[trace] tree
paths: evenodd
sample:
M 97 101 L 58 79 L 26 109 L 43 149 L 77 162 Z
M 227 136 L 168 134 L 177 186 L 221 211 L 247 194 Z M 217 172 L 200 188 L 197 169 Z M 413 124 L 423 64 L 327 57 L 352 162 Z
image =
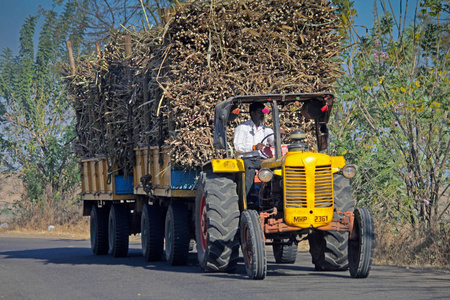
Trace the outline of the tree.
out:
M 73 115 L 72 110 L 61 81 L 58 69 L 58 62 L 62 55 L 61 42 L 70 34 L 69 30 L 71 20 L 67 18 L 69 6 L 65 6 L 67 10 L 60 15 L 52 11 L 41 11 L 39 15 L 27 17 L 20 33 L 20 48 L 18 56 L 13 56 L 10 49 L 4 49 L 0 61 L 0 90 L 1 108 L 0 125 L 2 129 L 2 138 L 0 142 L 2 153 L 1 161 L 3 171 L 12 170 L 20 170 L 29 201 L 42 210 L 51 207 L 60 207 L 67 205 L 64 201 L 70 200 L 70 193 L 78 181 L 77 163 L 70 150 L 70 143 L 74 135 L 72 128 Z M 40 16 L 44 18 L 36 53 L 34 48 L 33 39 L 36 27 L 36 22 Z M 26 210 L 19 213 L 25 214 L 31 212 Z
M 416 228 L 438 230 L 449 205 L 441 205 L 449 185 L 449 166 L 450 138 L 448 111 L 450 106 L 449 95 L 449 49 L 442 47 L 442 32 L 446 29 L 440 22 L 441 7 L 449 1 L 423 1 L 417 9 L 418 13 L 413 23 L 404 28 L 399 21 L 406 16 L 396 19 L 392 11 L 384 11 L 377 19 L 371 31 L 366 37 L 360 37 L 360 41 L 356 46 L 348 48 L 342 57 L 346 64 L 346 75 L 339 80 L 337 89 L 343 102 L 341 107 L 347 115 L 342 125 L 350 132 L 339 131 L 335 142 L 338 154 L 346 147 L 351 146 L 346 156 L 353 158 L 361 163 L 361 174 L 358 180 L 358 192 L 361 198 L 370 201 L 374 201 L 392 219 L 405 218 Z M 398 32 L 398 37 L 394 36 L 394 32 Z
M 357 198 L 371 206 L 381 220 L 395 228 L 407 220 L 417 237 L 421 233 L 431 234 L 448 231 L 446 224 L 450 205 L 448 201 L 450 163 L 449 96 L 449 47 L 443 41 L 447 31 L 447 25 L 441 23 L 441 17 L 448 5 L 448 1 L 431 0 L 418 3 L 414 20 L 410 25 L 405 23 L 406 12 L 397 15 L 389 9 L 391 1 L 382 1 L 380 6 L 374 0 L 375 22 L 367 36 L 359 36 L 352 21 L 344 22 L 347 38 L 344 43 L 347 48 L 342 52 L 345 74 L 338 82 L 336 89 L 341 100 L 339 107 L 343 113 L 344 119 L 334 121 L 334 138 L 335 154 L 345 154 L 346 158 L 359 164 L 359 174 L 355 181 Z M 339 1 L 343 18 L 349 19 L 355 13 L 349 1 Z M 376 12 L 377 7 L 381 7 L 381 13 Z
M 414 227 L 424 227 L 431 230 L 439 230 L 439 226 L 450 206 L 441 203 L 449 186 L 449 164 L 450 138 L 448 112 L 450 104 L 449 99 L 449 48 L 443 46 L 442 36 L 447 28 L 440 23 L 440 14 L 449 1 L 423 1 L 418 7 L 414 23 L 404 27 L 391 11 L 384 11 L 377 19 L 370 33 L 364 37 L 360 37 L 360 42 L 345 53 L 343 59 L 346 63 L 346 76 L 341 79 L 337 88 L 344 102 L 341 107 L 346 111 L 345 128 L 351 129 L 351 134 L 342 131 L 338 132 L 341 142 L 336 141 L 338 152 L 343 150 L 343 146 L 351 146 L 347 156 L 352 157 L 363 163 L 358 183 L 360 197 L 375 199 L 390 217 L 407 218 Z M 394 32 L 398 32 L 398 37 L 394 36 Z
M 61 68 L 68 60 L 66 46 L 66 41 L 70 39 L 74 54 L 78 56 L 91 52 L 92 41 L 103 41 L 113 30 L 136 30 L 145 29 L 160 23 L 159 12 L 173 2 L 164 0 L 144 0 L 140 1 L 130 0 L 54 0 L 55 10 L 39 10 L 37 14 L 26 19 L 20 34 L 20 52 L 15 57 L 10 49 L 3 49 L 0 58 L 0 111 L 1 141 L 0 164 L 2 171 L 19 170 L 26 189 L 26 201 L 18 211 L 27 219 L 36 210 L 41 211 L 48 210 L 54 212 L 49 218 L 65 223 L 68 219 L 62 212 L 73 210 L 73 190 L 78 186 L 79 180 L 78 165 L 71 148 L 71 142 L 75 137 L 73 111 L 61 78 Z M 39 41 L 36 52 L 33 42 L 37 21 L 43 17 L 43 24 L 39 32 Z

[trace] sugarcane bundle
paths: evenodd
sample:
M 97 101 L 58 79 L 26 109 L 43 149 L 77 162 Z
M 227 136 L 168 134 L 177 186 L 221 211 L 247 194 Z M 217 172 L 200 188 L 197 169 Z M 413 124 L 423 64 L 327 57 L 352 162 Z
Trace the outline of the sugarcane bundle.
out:
M 126 170 L 133 165 L 132 147 L 148 145 L 169 145 L 173 155 L 174 163 L 187 167 L 195 167 L 218 155 L 212 147 L 214 107 L 218 102 L 235 95 L 330 91 L 337 76 L 339 65 L 331 60 L 339 52 L 338 18 L 334 13 L 334 8 L 326 1 L 260 0 L 230 1 L 192 1 L 176 5 L 165 17 L 165 25 L 145 32 L 128 32 L 129 40 L 125 41 L 123 34 L 117 33 L 110 37 L 110 42 L 101 53 L 78 62 L 76 76 L 70 80 L 69 86 L 77 113 L 79 142 L 79 154 L 85 157 L 102 155 L 109 158 Z M 294 106 L 281 122 L 287 129 L 310 127 L 311 123 L 305 123 Z M 239 117 L 234 125 L 246 118 Z

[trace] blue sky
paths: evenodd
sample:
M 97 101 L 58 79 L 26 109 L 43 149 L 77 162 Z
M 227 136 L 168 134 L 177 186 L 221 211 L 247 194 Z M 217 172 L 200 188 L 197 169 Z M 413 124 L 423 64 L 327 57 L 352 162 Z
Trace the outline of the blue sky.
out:
M 0 0 L 0 51 L 7 47 L 11 48 L 16 55 L 18 51 L 20 29 L 25 19 L 28 15 L 36 13 L 40 7 L 47 9 L 52 8 L 52 0 Z M 373 0 L 355 0 L 355 7 L 358 12 L 358 17 L 355 23 L 364 25 L 370 28 L 373 22 Z M 394 10 L 398 12 L 400 0 L 391 0 Z M 414 1 L 410 1 L 412 7 Z
M 11 48 L 15 54 L 18 52 L 19 39 L 21 26 L 27 16 L 37 13 L 40 7 L 47 9 L 52 8 L 52 0 L 0 0 L 0 51 L 7 47 Z

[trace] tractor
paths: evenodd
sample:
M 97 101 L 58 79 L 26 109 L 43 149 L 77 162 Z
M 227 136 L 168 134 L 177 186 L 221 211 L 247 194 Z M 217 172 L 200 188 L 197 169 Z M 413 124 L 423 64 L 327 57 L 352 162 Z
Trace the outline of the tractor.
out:
M 343 156 L 331 156 L 323 152 L 327 149 L 328 131 L 327 125 L 333 105 L 334 95 L 329 93 L 299 93 L 234 96 L 217 104 L 215 108 L 214 131 L 214 148 L 223 152 L 222 158 L 213 159 L 203 166 L 198 182 L 194 213 L 195 233 L 199 265 L 204 272 L 231 272 L 237 268 L 240 247 L 243 255 L 247 274 L 251 279 L 265 279 L 267 272 L 266 246 L 272 246 L 276 263 L 295 263 L 299 241 L 308 240 L 313 264 L 318 271 L 349 270 L 352 278 L 367 278 L 371 267 L 374 241 L 374 225 L 371 210 L 356 206 L 350 181 L 358 171 L 355 166 L 346 162 Z M 245 172 L 243 160 L 235 157 L 227 135 L 227 127 L 235 117 L 236 108 L 260 101 L 270 108 L 274 145 L 261 152 L 265 157 L 257 174 L 257 182 L 247 196 L 245 187 Z M 315 136 L 315 146 L 311 147 L 305 131 L 290 128 L 289 132 L 280 129 L 280 116 L 291 113 L 295 106 L 305 120 L 313 120 L 313 129 L 309 136 Z

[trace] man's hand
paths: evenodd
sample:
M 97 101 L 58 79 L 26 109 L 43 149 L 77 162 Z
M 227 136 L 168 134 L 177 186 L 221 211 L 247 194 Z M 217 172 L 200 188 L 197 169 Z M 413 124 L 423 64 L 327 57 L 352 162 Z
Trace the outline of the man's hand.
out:
M 262 150 L 266 145 L 262 143 L 257 143 L 259 144 L 254 145 L 254 150 Z

